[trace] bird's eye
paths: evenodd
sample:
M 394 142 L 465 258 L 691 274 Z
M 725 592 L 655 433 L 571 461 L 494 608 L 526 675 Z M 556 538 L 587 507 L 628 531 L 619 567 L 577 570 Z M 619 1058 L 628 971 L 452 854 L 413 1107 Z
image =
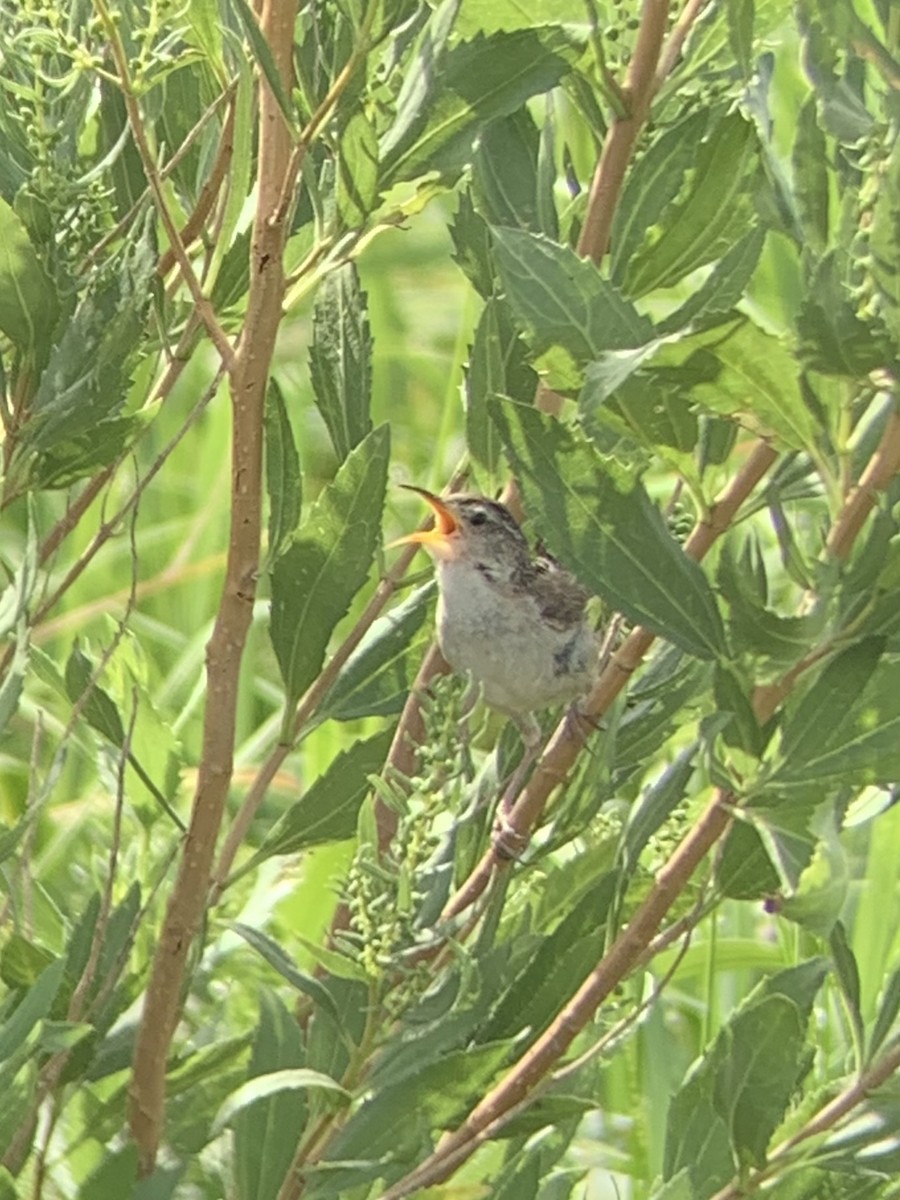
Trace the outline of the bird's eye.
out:
M 469 518 L 469 523 L 473 526 L 480 526 L 485 524 L 487 520 L 487 513 L 482 509 L 475 509 L 471 514 Z

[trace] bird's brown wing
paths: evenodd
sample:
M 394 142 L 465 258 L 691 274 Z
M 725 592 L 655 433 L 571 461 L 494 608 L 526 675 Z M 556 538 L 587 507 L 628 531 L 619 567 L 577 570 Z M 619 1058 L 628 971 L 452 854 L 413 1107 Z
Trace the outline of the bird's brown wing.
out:
M 573 576 L 549 557 L 543 556 L 532 563 L 533 577 L 531 584 L 532 591 L 539 604 L 541 615 L 550 625 L 558 629 L 564 629 L 576 625 L 581 619 L 590 594 Z

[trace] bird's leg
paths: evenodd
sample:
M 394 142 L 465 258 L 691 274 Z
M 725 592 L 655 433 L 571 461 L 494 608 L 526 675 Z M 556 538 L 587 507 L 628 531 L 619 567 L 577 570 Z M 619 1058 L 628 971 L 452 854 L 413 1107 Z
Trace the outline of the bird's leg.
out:
M 535 717 L 529 713 L 513 718 L 523 740 L 523 754 L 503 792 L 498 805 L 492 840 L 495 851 L 501 858 L 516 859 L 525 847 L 525 838 L 511 826 L 509 818 L 516 797 L 541 746 L 542 734 L 540 726 Z

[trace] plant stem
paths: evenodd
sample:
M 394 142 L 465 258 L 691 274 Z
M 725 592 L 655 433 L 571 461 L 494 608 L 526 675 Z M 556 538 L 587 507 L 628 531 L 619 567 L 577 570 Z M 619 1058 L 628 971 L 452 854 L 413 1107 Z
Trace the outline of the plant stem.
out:
M 288 230 L 278 214 L 280 197 L 295 184 L 288 171 L 292 144 L 276 99 L 264 81 L 260 83 L 258 196 L 252 236 L 250 286 L 246 317 L 237 352 L 228 360 L 233 414 L 231 524 L 222 598 L 207 651 L 207 698 L 197 785 L 189 828 L 153 962 L 136 1044 L 130 1093 L 130 1122 L 143 1176 L 152 1173 L 163 1132 L 166 1061 L 179 1016 L 187 958 L 204 913 L 214 852 L 232 774 L 240 666 L 250 624 L 259 568 L 262 514 L 262 442 L 266 385 L 280 320 L 284 287 L 283 252 Z M 268 43 L 286 91 L 290 91 L 296 0 L 263 0 L 260 31 Z

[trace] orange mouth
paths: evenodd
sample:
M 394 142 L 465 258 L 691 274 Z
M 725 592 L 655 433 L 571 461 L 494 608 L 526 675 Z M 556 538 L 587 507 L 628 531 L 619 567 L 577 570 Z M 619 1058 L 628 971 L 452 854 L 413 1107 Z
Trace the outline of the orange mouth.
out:
M 420 544 L 433 553 L 441 557 L 448 557 L 450 550 L 449 539 L 459 530 L 459 522 L 450 508 L 435 494 L 425 489 L 410 485 L 401 485 L 409 490 L 416 491 L 429 505 L 435 513 L 435 524 L 431 529 L 419 530 L 395 540 L 389 546 L 396 546 L 406 544 Z

